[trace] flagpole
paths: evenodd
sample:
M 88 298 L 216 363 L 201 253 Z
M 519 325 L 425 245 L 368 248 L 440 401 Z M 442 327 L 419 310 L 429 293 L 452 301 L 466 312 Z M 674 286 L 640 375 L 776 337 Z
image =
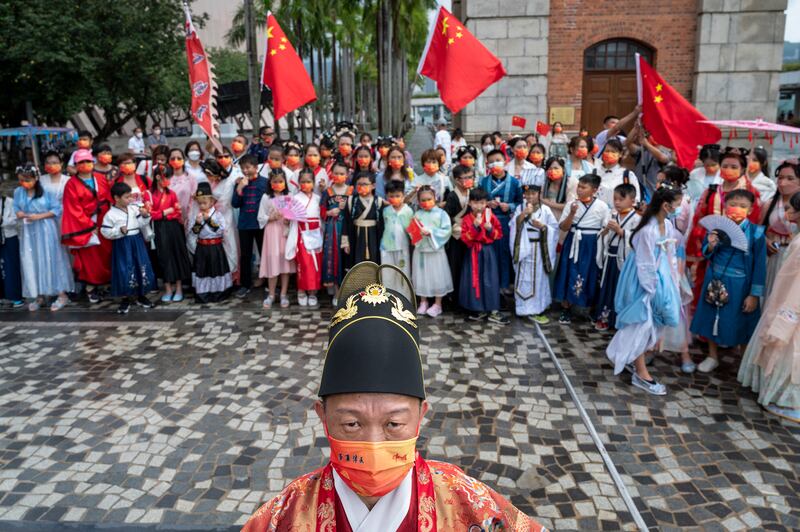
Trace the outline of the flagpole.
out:
M 636 72 L 637 80 L 637 99 L 638 105 L 642 105 L 643 101 L 643 94 L 642 85 L 641 72 L 640 65 L 641 57 L 639 53 L 635 53 Z
M 423 68 L 424 62 L 428 52 L 437 23 L 443 7 L 439 1 L 437 1 L 437 6 L 438 6 L 436 15 L 432 19 L 429 25 L 429 31 L 427 36 L 426 43 L 419 61 L 418 66 L 416 73 L 418 76 L 421 75 L 421 69 Z
M 255 79 L 257 71 L 257 58 L 256 27 L 253 10 L 253 5 L 252 0 L 244 0 L 244 6 L 246 38 L 246 46 L 248 61 L 248 79 L 250 102 L 252 134 L 254 137 L 258 135 L 258 130 L 260 126 L 260 113 L 261 87 L 259 81 Z

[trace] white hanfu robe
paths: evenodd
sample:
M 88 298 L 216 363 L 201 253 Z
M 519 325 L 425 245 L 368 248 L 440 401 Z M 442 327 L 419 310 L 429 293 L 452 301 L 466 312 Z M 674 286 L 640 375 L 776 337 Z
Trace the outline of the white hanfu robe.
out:
M 409 471 L 398 487 L 381 497 L 371 510 L 344 481 L 334 469 L 333 474 L 335 491 L 344 510 L 349 524 L 354 532 L 378 532 L 395 531 L 403 522 L 410 509 L 412 492 L 412 482 L 414 478 L 414 469 Z
M 549 207 L 543 204 L 524 220 L 522 229 L 518 229 L 518 221 L 524 210 L 524 205 L 519 205 L 516 210 L 509 224 L 509 242 L 516 279 L 515 290 L 515 309 L 518 316 L 539 315 L 551 305 L 552 298 L 548 274 L 554 269 L 556 258 L 556 249 L 559 237 L 558 221 Z M 545 225 L 545 229 L 537 229 L 533 224 L 534 219 Z
M 229 228 L 224 232 L 223 245 L 231 274 L 238 271 L 238 233 L 235 229 L 236 225 L 234 215 L 234 210 L 231 204 L 232 198 L 237 181 L 230 176 L 215 183 L 211 182 L 212 194 L 216 200 L 214 207 L 224 220 L 224 227 Z M 190 230 L 187 239 L 187 247 L 190 253 L 194 254 L 196 248 L 198 236 Z M 199 208 L 196 201 L 192 201 L 187 219 L 193 224 L 199 212 Z

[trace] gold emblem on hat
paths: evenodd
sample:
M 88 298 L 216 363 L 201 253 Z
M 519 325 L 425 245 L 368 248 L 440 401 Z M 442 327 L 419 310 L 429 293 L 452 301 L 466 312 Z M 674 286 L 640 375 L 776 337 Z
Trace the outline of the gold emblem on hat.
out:
M 389 299 L 384 286 L 379 284 L 369 284 L 361 295 L 361 300 L 364 302 L 375 306 L 379 304 L 386 303 Z
M 416 315 L 412 312 L 405 309 L 401 300 L 399 297 L 393 295 L 394 302 L 391 311 L 393 317 L 397 320 L 408 324 L 417 329 L 416 320 Z
M 358 312 L 358 308 L 356 304 L 356 300 L 362 294 L 356 293 L 348 297 L 343 308 L 337 310 L 333 316 L 329 327 L 333 327 L 340 322 L 348 320 L 356 316 Z

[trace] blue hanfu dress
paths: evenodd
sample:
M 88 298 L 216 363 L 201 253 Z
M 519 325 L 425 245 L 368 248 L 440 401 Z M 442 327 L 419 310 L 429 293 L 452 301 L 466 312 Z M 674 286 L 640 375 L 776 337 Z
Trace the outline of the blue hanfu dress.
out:
M 143 232 L 150 232 L 150 218 L 141 216 L 139 206 L 131 204 L 125 210 L 112 206 L 104 218 L 101 230 L 103 236 L 112 242 L 112 265 L 111 293 L 113 297 L 139 296 L 143 297 L 149 292 L 157 288 L 155 275 L 150 260 Z M 121 232 L 123 227 L 127 228 L 125 233 Z
M 507 172 L 502 178 L 498 179 L 490 175 L 483 178 L 480 183 L 481 188 L 485 189 L 489 194 L 489 200 L 495 200 L 509 205 L 509 209 L 504 213 L 500 207 L 493 209 L 493 214 L 500 221 L 502 232 L 502 237 L 491 244 L 497 257 L 501 289 L 507 288 L 512 284 L 513 274 L 513 266 L 509 242 L 509 226 L 511 218 L 517 207 L 523 202 L 521 183 Z
M 19 187 L 14 192 L 14 211 L 29 214 L 53 213 L 54 217 L 33 221 L 20 220 L 18 225 L 23 288 L 23 298 L 37 298 L 43 296 L 53 296 L 74 290 L 73 276 L 67 251 L 61 244 L 57 218 L 61 216 L 61 203 L 55 195 L 45 190 L 40 197 L 29 196 L 26 189 Z
M 619 278 L 615 301 L 617 314 L 616 325 L 617 331 L 607 347 L 606 354 L 614 365 L 614 373 L 618 374 L 638 357 L 655 346 L 658 342 L 665 327 L 674 327 L 679 323 L 681 303 L 678 285 L 679 279 L 676 256 L 680 236 L 670 220 L 665 220 L 665 230 L 662 236 L 657 218 L 652 220 L 632 237 L 632 249 L 624 264 Z
M 705 274 L 700 297 L 690 329 L 693 334 L 699 335 L 713 341 L 719 345 L 730 347 L 748 343 L 758 323 L 760 316 L 760 305 L 751 313 L 744 313 L 742 309 L 745 298 L 749 296 L 763 297 L 766 278 L 766 243 L 764 226 L 755 225 L 745 219 L 740 225 L 748 240 L 748 252 L 746 253 L 730 246 L 726 238 L 722 238 L 713 251 L 708 251 L 707 236 L 703 244 L 703 254 L 710 262 Z M 706 302 L 704 298 L 708 284 L 714 279 L 720 279 L 727 289 L 729 296 L 728 303 L 719 308 Z
M 323 254 L 321 278 L 323 284 L 331 284 L 340 285 L 344 277 L 346 256 L 343 252 L 341 242 L 344 229 L 345 212 L 348 198 L 353 194 L 353 186 L 342 185 L 341 193 L 337 193 L 335 189 L 339 185 L 332 185 L 323 192 L 320 202 L 320 211 L 323 224 Z M 339 209 L 338 215 L 333 216 L 327 214 L 335 209 Z
M 591 307 L 596 301 L 600 271 L 596 263 L 597 243 L 597 235 L 608 222 L 610 218 L 610 209 L 604 202 L 594 198 L 587 205 L 578 200 L 578 207 L 571 226 L 563 244 L 554 285 L 554 300 L 565 302 L 581 307 Z M 562 222 L 570 215 L 570 207 L 566 205 L 558 222 Z

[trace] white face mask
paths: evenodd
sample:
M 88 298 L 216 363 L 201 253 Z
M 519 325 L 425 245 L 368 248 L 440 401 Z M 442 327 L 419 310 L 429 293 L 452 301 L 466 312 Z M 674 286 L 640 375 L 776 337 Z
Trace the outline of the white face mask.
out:
M 188 152 L 188 156 L 189 160 L 193 161 L 197 161 L 199 160 L 201 155 L 199 151 L 193 150 Z
M 501 161 L 495 161 L 490 163 L 489 162 L 488 167 L 489 169 L 496 168 L 502 168 L 505 166 L 503 162 Z
M 143 133 L 141 132 L 136 132 L 135 135 L 136 138 L 141 139 L 143 137 Z
M 487 154 L 494 149 L 494 146 L 491 144 L 487 144 L 482 146 L 482 151 L 483 149 L 484 154 Z

